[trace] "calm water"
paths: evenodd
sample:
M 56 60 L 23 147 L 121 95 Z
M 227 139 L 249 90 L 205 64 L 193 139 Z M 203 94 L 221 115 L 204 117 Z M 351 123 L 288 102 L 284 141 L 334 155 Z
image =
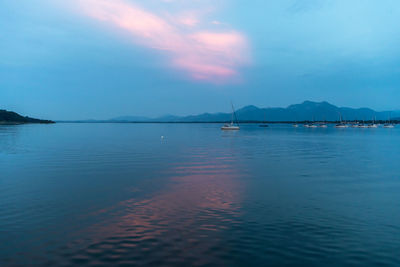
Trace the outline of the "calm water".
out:
M 296 129 L 284 125 L 261 129 L 256 125 L 244 125 L 240 132 L 221 132 L 218 124 L 57 124 L 44 125 L 0 126 L 0 266 L 33 264 L 42 265 L 154 265 L 159 266 L 218 265 L 233 266 L 298 265 L 302 264 L 327 266 L 360 265 L 400 265 L 400 129 Z

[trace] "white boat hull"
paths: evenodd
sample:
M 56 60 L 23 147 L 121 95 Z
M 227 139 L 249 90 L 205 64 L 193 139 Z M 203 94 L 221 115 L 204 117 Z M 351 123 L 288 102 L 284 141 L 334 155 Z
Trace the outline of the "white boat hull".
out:
M 231 102 L 232 110 L 232 116 L 230 124 L 228 123 L 224 124 L 221 128 L 221 130 L 226 131 L 235 131 L 240 130 L 240 126 L 239 128 L 238 123 L 236 116 L 234 108 L 232 103 Z M 236 119 L 236 123 L 234 123 L 234 118 Z
M 240 130 L 240 127 L 238 126 L 223 126 L 222 125 L 221 130 Z

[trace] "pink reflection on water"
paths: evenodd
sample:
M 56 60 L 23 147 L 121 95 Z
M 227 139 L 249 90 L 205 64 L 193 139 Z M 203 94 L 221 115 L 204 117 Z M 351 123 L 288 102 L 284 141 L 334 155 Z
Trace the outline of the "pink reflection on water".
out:
M 110 238 L 121 238 L 125 240 L 128 247 L 139 247 L 143 249 L 143 242 L 151 242 L 156 246 L 162 244 L 167 244 L 184 254 L 188 251 L 199 253 L 204 253 L 218 242 L 218 235 L 237 221 L 239 215 L 241 188 L 238 181 L 239 171 L 235 168 L 231 157 L 225 156 L 212 159 L 210 155 L 204 156 L 195 155 L 183 163 L 178 163 L 166 172 L 171 175 L 169 186 L 149 198 L 140 200 L 136 199 L 131 199 L 121 202 L 113 208 L 99 211 L 103 215 L 113 219 L 105 224 L 99 224 L 92 228 L 93 242 L 100 242 Z M 165 254 L 171 253 L 169 248 L 165 248 Z M 149 249 L 153 249 L 151 244 Z

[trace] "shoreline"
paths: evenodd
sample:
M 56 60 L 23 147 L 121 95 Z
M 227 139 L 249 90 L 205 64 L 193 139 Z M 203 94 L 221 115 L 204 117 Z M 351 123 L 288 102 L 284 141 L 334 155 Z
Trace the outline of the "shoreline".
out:
M 209 121 L 211 122 L 203 121 L 189 121 L 185 122 L 173 121 L 100 121 L 83 121 L 85 120 L 79 121 L 55 121 L 55 123 L 92 123 L 97 124 L 101 123 L 120 124 L 178 124 L 217 124 L 230 123 L 230 121 Z M 303 121 L 238 121 L 239 124 L 254 124 L 258 123 L 263 124 L 308 124 L 312 123 L 317 124 L 337 124 L 341 121 L 327 121 L 323 122 Z M 378 124 L 384 124 L 388 121 L 365 121 L 362 123 L 367 124 L 375 123 Z M 360 121 L 346 121 L 345 124 L 351 124 L 360 123 Z M 391 121 L 390 124 L 399 124 L 400 121 Z

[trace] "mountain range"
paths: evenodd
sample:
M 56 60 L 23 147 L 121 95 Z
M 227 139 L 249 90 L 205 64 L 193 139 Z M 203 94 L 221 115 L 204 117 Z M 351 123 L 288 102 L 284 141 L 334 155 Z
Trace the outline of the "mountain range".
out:
M 369 108 L 358 108 L 338 107 L 327 102 L 320 102 L 304 101 L 303 103 L 291 105 L 285 108 L 260 108 L 252 105 L 246 106 L 236 111 L 237 121 L 248 122 L 260 122 L 264 121 L 269 122 L 314 121 L 339 121 L 341 117 L 343 120 L 361 120 L 369 121 L 375 119 L 385 121 L 390 119 L 395 120 L 400 120 L 400 111 L 375 111 Z M 225 122 L 231 120 L 232 113 L 202 113 L 204 114 L 185 116 L 176 116 L 170 115 L 156 118 L 152 118 L 128 116 L 119 117 L 107 120 L 111 122 Z
M 236 115 L 239 122 L 283 122 L 306 121 L 334 121 L 345 120 L 352 121 L 356 120 L 361 121 L 369 121 L 374 120 L 385 121 L 389 120 L 396 121 L 400 121 L 400 110 L 394 111 L 378 111 L 368 108 L 358 108 L 338 107 L 325 101 L 321 102 L 304 101 L 303 103 L 291 105 L 285 108 L 260 108 L 253 105 L 246 106 L 237 110 Z M 194 123 L 199 122 L 227 122 L 231 120 L 232 116 L 232 111 L 225 113 L 205 113 L 197 115 L 183 116 L 166 115 L 161 117 L 153 118 L 138 116 L 123 116 L 117 117 L 107 120 L 91 120 L 69 121 L 59 121 L 62 122 L 120 122 L 118 123 L 128 122 L 190 122 Z M 0 109 L 0 124 L 44 123 L 54 123 L 50 120 L 42 120 L 20 115 L 14 112 Z

